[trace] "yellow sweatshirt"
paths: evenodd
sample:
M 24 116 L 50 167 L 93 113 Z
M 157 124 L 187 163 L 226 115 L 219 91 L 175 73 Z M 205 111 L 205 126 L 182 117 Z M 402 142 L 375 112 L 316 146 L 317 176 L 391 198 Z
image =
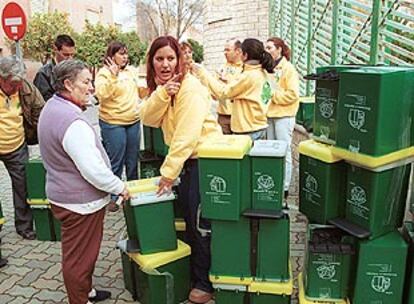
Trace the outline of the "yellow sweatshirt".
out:
M 18 93 L 15 94 L 8 97 L 0 90 L 0 154 L 7 154 L 13 152 L 19 148 L 23 144 L 24 140 L 23 116 Z
M 275 76 L 277 79 L 277 88 L 272 97 L 272 102 L 269 104 L 267 116 L 270 118 L 289 117 L 295 116 L 298 110 L 299 106 L 299 77 L 297 72 L 292 63 L 288 61 L 284 56 L 275 69 Z
M 198 73 L 200 79 L 219 100 L 229 99 L 233 100 L 231 119 L 231 130 L 236 133 L 244 133 L 257 131 L 267 127 L 267 116 L 266 118 L 267 105 L 271 97 L 271 89 L 268 79 L 268 75 L 259 64 L 252 65 L 248 64 L 244 64 L 244 70 L 238 78 L 230 83 L 224 84 L 211 75 L 208 71 L 201 67 Z
M 198 79 L 191 74 L 187 73 L 182 82 L 179 91 L 172 102 L 163 86 L 159 86 L 140 106 L 140 116 L 143 124 L 153 127 L 162 127 L 165 142 L 169 147 L 169 151 L 160 170 L 162 176 L 172 179 L 176 179 L 179 175 L 183 167 L 185 161 L 190 158 L 197 158 L 197 149 L 207 138 L 222 135 L 221 129 L 214 116 L 210 113 L 211 99 L 208 90 L 200 83 Z
M 243 68 L 243 62 L 238 62 L 240 63 L 226 63 L 220 68 L 217 76 L 218 76 L 219 80 L 221 75 L 223 77 L 227 80 L 226 83 L 229 83 L 235 80 L 239 77 L 242 72 Z M 231 100 L 225 100 L 220 102 L 217 108 L 217 112 L 218 114 L 227 115 L 231 115 L 232 111 L 232 104 Z
M 138 107 L 139 100 L 138 83 L 138 76 L 137 72 L 133 67 L 127 66 L 123 71 L 122 69 L 116 77 L 105 67 L 104 67 L 98 71 L 95 82 L 96 94 L 100 102 L 99 111 L 99 118 L 108 123 L 118 125 L 127 125 L 135 123 L 139 120 Z

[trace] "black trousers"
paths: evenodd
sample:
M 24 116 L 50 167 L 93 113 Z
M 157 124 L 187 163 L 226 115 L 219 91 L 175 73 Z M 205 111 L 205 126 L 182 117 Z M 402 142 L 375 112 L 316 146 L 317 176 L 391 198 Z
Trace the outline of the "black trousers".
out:
M 199 214 L 198 210 L 200 205 L 200 201 L 198 169 L 198 161 L 192 159 L 186 161 L 181 176 L 181 181 L 178 187 L 179 202 L 183 207 L 186 225 L 188 242 L 192 251 L 190 261 L 191 276 L 193 288 L 197 288 L 207 292 L 212 292 L 213 290 L 211 282 L 209 280 L 209 272 L 211 261 L 210 243 L 211 239 L 210 235 L 202 235 L 197 228 L 197 223 L 199 220 L 199 225 L 201 229 L 210 230 L 211 226 L 209 221 L 200 217 L 198 220 Z

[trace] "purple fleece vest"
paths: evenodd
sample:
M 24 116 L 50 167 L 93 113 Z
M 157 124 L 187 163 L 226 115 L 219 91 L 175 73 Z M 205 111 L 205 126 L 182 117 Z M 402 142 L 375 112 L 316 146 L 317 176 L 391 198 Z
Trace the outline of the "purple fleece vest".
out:
M 53 201 L 66 204 L 78 204 L 90 202 L 102 198 L 108 194 L 96 188 L 82 177 L 79 171 L 72 160 L 63 148 L 63 138 L 67 129 L 74 121 L 79 119 L 85 121 L 92 128 L 88 121 L 78 112 L 70 102 L 56 95 L 54 95 L 46 104 L 42 111 L 39 119 L 38 128 L 39 146 L 44 165 L 47 172 L 46 179 L 46 193 L 48 198 Z M 110 162 L 106 153 L 102 145 L 97 136 L 95 136 L 95 143 L 105 161 L 106 165 L 110 168 Z

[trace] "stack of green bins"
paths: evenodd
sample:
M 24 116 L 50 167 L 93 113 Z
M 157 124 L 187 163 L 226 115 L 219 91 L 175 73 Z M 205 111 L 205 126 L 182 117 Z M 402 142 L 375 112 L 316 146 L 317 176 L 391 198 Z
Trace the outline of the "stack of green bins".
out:
M 178 304 L 186 302 L 190 288 L 190 258 L 191 250 L 188 245 L 178 240 L 175 250 L 144 255 L 137 253 L 128 253 L 127 248 L 126 241 L 120 241 L 117 248 L 120 248 L 125 288 L 130 292 L 134 300 L 138 300 L 142 304 Z
M 365 240 L 359 242 L 359 254 L 356 271 L 356 275 L 353 294 L 351 304 L 384 303 L 402 303 L 408 246 L 404 239 L 398 231 L 394 231 L 373 240 Z
M 165 144 L 163 134 L 161 128 L 154 128 L 146 126 L 144 126 L 144 141 L 145 151 L 152 153 L 157 156 L 162 157 L 167 156 L 169 147 Z
M 300 142 L 298 150 L 300 154 L 300 164 L 299 168 L 300 172 L 299 189 L 299 210 L 308 217 L 309 222 L 320 224 L 327 224 L 329 220 L 344 216 L 345 199 L 344 192 L 345 192 L 346 170 L 346 164 L 339 158 L 333 155 L 331 146 L 316 142 L 312 140 Z
M 164 159 L 150 152 L 145 151 L 142 153 L 140 153 L 139 158 L 139 164 L 140 168 L 139 173 L 139 177 L 142 179 L 153 178 L 160 175 L 160 169 Z
M 59 221 L 55 219 L 51 211 L 49 202 L 47 200 L 45 191 L 46 173 L 41 158 L 30 158 L 25 166 L 28 198 L 28 202 L 31 207 L 33 215 L 37 239 L 43 241 L 60 241 L 61 237 L 61 225 Z
M 340 73 L 339 103 L 338 114 L 341 118 L 338 122 L 338 131 L 336 145 L 339 149 L 358 153 L 374 157 L 384 156 L 393 153 L 396 157 L 400 154 L 414 155 L 414 146 L 410 148 L 411 144 L 412 116 L 412 100 L 414 92 L 414 68 L 410 67 L 362 67 L 354 70 L 345 70 Z M 346 154 L 350 156 L 352 161 L 352 155 Z
M 356 68 L 356 66 L 344 65 L 334 65 L 330 66 L 318 67 L 316 75 L 308 75 L 306 78 L 310 80 L 316 80 L 315 99 L 315 106 L 313 128 L 313 136 L 317 141 L 329 144 L 333 144 L 336 142 L 337 128 L 337 120 L 338 116 L 337 112 L 339 100 L 338 97 L 340 76 L 339 72 L 350 69 Z
M 175 195 L 172 193 L 159 196 L 157 194 L 159 177 L 157 178 L 136 180 L 127 182 L 128 189 L 131 194 L 131 199 L 125 203 L 124 209 L 124 213 L 127 226 L 128 237 L 134 245 L 132 250 L 138 251 L 142 254 L 149 254 L 164 251 L 177 250 L 177 240 L 174 222 L 173 200 L 175 199 Z
M 334 226 L 309 225 L 308 234 L 308 246 L 306 254 L 304 274 L 303 272 L 305 298 L 309 300 L 322 301 L 345 301 L 350 293 L 349 287 L 353 283 L 351 279 L 356 257 L 355 239 Z
M 251 140 L 249 136 L 237 135 L 229 135 L 212 139 L 202 144 L 198 150 L 201 205 L 203 217 L 211 220 L 211 263 L 210 274 L 214 276 L 223 276 L 244 278 L 249 279 L 252 275 L 250 261 L 250 221 L 242 216 L 244 210 L 251 208 L 251 183 L 250 160 L 248 155 L 251 145 Z

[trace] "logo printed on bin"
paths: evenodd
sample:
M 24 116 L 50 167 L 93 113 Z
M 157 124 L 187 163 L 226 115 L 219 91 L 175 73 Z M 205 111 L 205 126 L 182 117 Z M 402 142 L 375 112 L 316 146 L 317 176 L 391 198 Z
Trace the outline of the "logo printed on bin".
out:
M 308 174 L 305 180 L 305 186 L 306 190 L 307 190 L 311 192 L 316 193 L 318 190 L 318 184 L 317 179 L 313 176 L 309 174 Z
M 269 175 L 266 174 L 262 175 L 257 179 L 258 190 L 263 190 L 267 191 L 272 189 L 275 185 L 273 178 Z
M 318 274 L 319 278 L 323 280 L 330 280 L 334 278 L 336 274 L 336 272 L 335 265 L 326 263 L 321 265 L 316 269 Z
M 357 206 L 361 206 L 365 204 L 367 201 L 366 193 L 364 189 L 362 187 L 358 186 L 354 186 L 351 190 L 351 201 L 355 203 Z
M 348 114 L 348 121 L 351 127 L 358 130 L 362 131 L 364 131 L 360 129 L 365 125 L 365 112 L 361 110 L 357 109 L 350 109 L 349 113 Z
M 385 293 L 390 289 L 391 285 L 391 278 L 381 275 L 375 275 L 377 276 L 373 276 L 371 282 L 371 286 L 373 290 L 379 293 Z
M 227 185 L 225 179 L 219 176 L 213 176 L 213 177 L 210 182 L 210 188 L 211 192 L 221 193 L 225 193 L 227 189 Z
M 336 102 L 336 100 L 332 98 L 319 98 L 323 100 L 319 106 L 319 111 L 323 118 L 328 119 L 332 117 L 334 113 L 334 102 Z

